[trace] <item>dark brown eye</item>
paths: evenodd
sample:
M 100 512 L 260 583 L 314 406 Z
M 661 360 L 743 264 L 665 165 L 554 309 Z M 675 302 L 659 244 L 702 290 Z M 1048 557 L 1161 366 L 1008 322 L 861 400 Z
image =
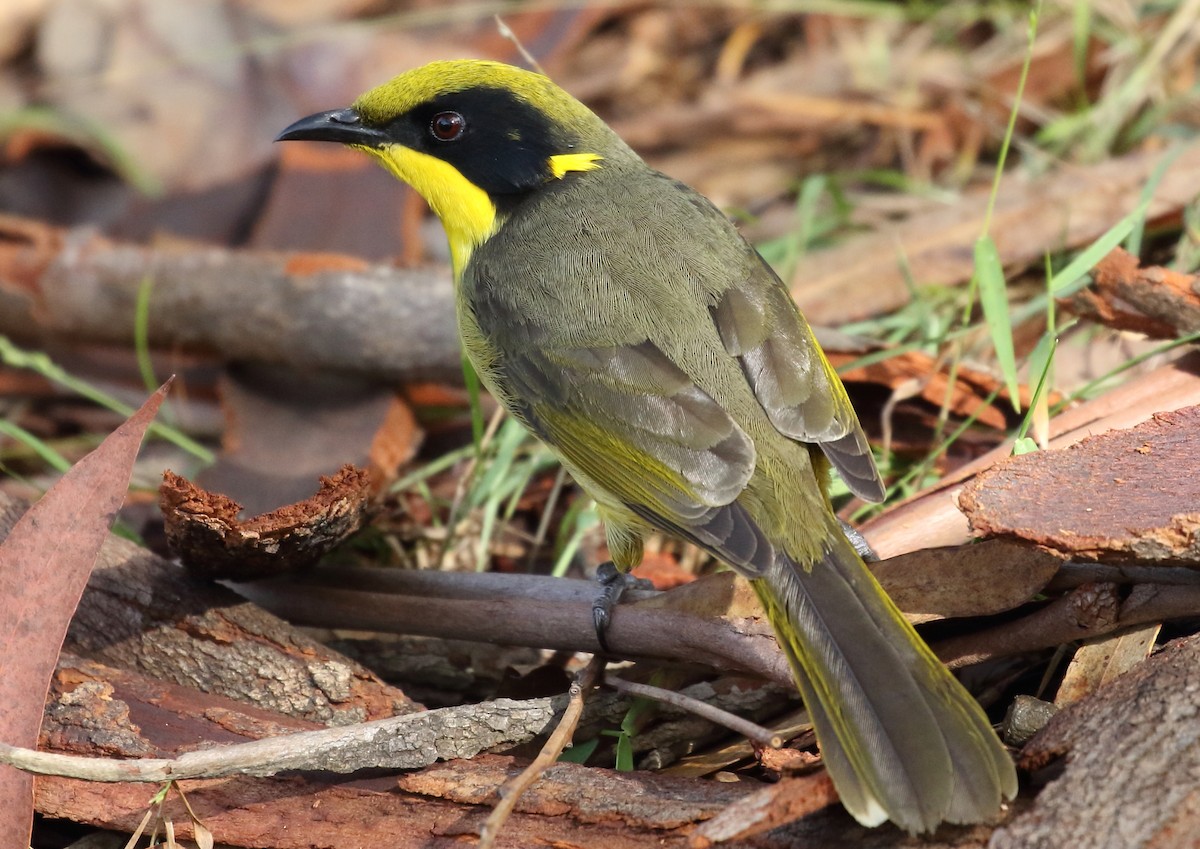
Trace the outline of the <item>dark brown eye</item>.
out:
M 433 136 L 440 141 L 448 142 L 458 139 L 464 132 L 466 125 L 464 117 L 459 112 L 447 111 L 434 115 L 430 123 L 430 131 Z

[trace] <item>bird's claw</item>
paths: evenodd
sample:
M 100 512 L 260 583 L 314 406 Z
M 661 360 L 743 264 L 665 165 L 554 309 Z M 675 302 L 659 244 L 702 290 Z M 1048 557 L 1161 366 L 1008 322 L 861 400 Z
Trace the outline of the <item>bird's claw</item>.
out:
M 877 562 L 879 557 L 864 536 L 854 527 L 843 521 L 839 521 L 845 535 L 863 560 L 868 563 Z
M 596 578 L 600 586 L 600 591 L 593 603 L 592 610 L 595 632 L 602 651 L 606 653 L 610 651 L 606 636 L 606 632 L 611 623 L 613 611 L 624 593 L 628 589 L 653 588 L 650 582 L 622 572 L 609 560 L 599 565 L 596 571 Z

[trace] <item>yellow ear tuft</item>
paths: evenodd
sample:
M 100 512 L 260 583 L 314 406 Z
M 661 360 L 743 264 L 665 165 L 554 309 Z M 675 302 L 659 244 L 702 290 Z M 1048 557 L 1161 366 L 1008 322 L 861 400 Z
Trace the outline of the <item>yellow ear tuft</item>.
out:
M 548 161 L 552 172 L 555 177 L 561 179 L 568 173 L 574 171 L 584 172 L 598 169 L 603 166 L 599 164 L 603 157 L 594 153 L 577 153 L 575 154 L 562 154 L 551 156 Z

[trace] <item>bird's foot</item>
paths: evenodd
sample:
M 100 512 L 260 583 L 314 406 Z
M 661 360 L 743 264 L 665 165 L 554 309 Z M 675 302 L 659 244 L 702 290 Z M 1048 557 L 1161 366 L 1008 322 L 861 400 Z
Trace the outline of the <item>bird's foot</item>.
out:
M 845 522 L 839 520 L 846 537 L 853 546 L 863 560 L 868 563 L 877 562 L 880 558 L 866 539 L 856 528 Z
M 621 597 L 627 589 L 654 589 L 651 582 L 620 571 L 611 561 L 606 561 L 597 567 L 596 578 L 600 585 L 600 591 L 593 603 L 592 609 L 595 632 L 602 651 L 609 652 L 606 633 L 611 621 L 613 612 Z

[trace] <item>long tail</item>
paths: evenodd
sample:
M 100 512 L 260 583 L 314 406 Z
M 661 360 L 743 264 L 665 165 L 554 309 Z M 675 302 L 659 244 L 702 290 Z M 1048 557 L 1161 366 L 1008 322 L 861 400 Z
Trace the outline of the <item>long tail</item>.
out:
M 846 809 L 864 825 L 876 825 L 888 818 L 911 833 L 931 831 L 941 822 L 971 823 L 989 819 L 1017 791 L 1014 767 L 978 704 L 927 647 L 877 583 L 851 545 L 840 533 L 830 536 L 824 557 L 807 569 L 779 551 L 769 571 L 752 583 L 789 659 L 811 716 L 825 763 Z

